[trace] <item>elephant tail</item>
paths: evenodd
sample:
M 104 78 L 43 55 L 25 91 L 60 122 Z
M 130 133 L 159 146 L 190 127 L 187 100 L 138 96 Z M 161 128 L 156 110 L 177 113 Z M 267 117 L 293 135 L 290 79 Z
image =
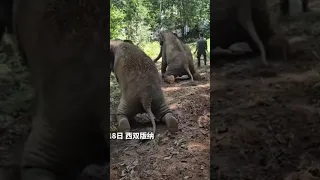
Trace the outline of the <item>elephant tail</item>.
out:
M 160 52 L 158 56 L 156 56 L 158 57 L 153 60 L 155 63 L 159 60 L 162 55 L 162 47 L 163 49 L 162 45 L 160 48 Z
M 151 107 L 146 108 L 145 110 L 147 113 L 151 121 L 153 128 L 153 134 L 155 134 L 156 130 L 155 116 L 154 115 L 151 110 Z
M 154 114 L 152 113 L 151 106 L 152 98 L 149 93 L 142 93 L 141 99 L 142 105 L 145 111 L 148 115 L 150 119 L 153 126 L 153 132 L 155 135 L 156 129 L 155 117 Z

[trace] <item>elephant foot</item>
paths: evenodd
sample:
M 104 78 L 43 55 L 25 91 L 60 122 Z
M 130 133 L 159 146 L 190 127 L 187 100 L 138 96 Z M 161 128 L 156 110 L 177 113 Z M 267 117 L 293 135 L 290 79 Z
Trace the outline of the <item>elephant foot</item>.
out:
M 162 121 L 166 124 L 167 128 L 170 133 L 176 133 L 178 130 L 178 122 L 176 118 L 174 117 L 172 113 L 169 113 L 165 115 L 162 119 Z
M 118 128 L 120 132 L 129 132 L 131 128 L 130 129 L 130 124 L 128 118 L 122 115 L 123 116 L 118 116 Z
M 199 73 L 195 73 L 193 76 L 194 80 L 197 80 L 195 81 L 200 80 L 201 80 L 201 75 Z
M 173 84 L 175 81 L 175 77 L 172 75 L 168 76 L 166 76 L 164 77 L 164 81 L 170 84 Z

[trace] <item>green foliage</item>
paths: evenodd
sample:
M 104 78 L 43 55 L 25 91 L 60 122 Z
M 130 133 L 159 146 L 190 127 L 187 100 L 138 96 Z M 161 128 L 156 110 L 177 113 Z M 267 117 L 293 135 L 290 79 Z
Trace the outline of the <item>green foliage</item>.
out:
M 123 11 L 115 6 L 116 5 L 111 4 L 110 7 L 110 25 L 111 23 L 110 29 L 110 33 L 111 39 L 118 37 L 122 37 L 123 35 L 122 33 L 121 35 L 121 30 L 125 27 L 125 23 L 123 21 L 126 16 L 126 15 Z
M 147 43 L 142 46 L 140 46 L 143 51 L 152 59 L 156 58 L 160 52 L 160 44 L 157 42 L 149 42 L 151 43 Z
M 210 0 L 137 0 L 111 0 L 110 25 L 111 39 L 130 39 L 136 44 L 140 45 L 151 40 L 151 35 L 157 32 L 161 28 L 165 28 L 174 31 L 178 30 L 183 34 L 183 28 L 187 25 L 191 28 L 188 36 L 197 37 L 199 30 L 209 35 L 210 31 L 209 29 L 210 15 Z
M 21 59 L 17 52 L 14 52 L 12 45 L 6 42 L 2 42 L 0 49 L 2 50 L 0 54 L 0 116 L 0 127 L 3 127 L 3 124 L 10 123 L 16 119 L 16 118 L 28 113 L 33 96 L 33 91 L 30 85 L 29 73 L 26 68 L 26 67 L 21 64 Z

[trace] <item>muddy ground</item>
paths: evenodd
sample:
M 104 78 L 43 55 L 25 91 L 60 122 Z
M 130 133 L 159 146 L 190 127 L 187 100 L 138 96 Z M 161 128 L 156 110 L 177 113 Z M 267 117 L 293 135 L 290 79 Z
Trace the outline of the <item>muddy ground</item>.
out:
M 162 81 L 163 91 L 169 107 L 173 110 L 174 116 L 179 120 L 179 130 L 177 134 L 173 136 L 168 133 L 164 124 L 157 124 L 157 134 L 154 140 L 143 142 L 136 140 L 111 140 L 111 164 L 110 173 L 111 180 L 161 180 L 184 179 L 189 179 L 196 180 L 201 179 L 205 180 L 210 178 L 209 170 L 210 164 L 209 158 L 210 148 L 209 144 L 210 142 L 210 110 L 209 91 L 210 87 L 209 80 L 209 74 L 210 70 L 208 65 L 199 69 L 203 79 L 191 85 L 189 80 L 182 80 L 178 81 L 173 84 L 168 84 Z M 135 118 L 136 122 L 132 127 L 132 132 L 143 132 L 150 131 L 152 126 L 148 117 L 145 115 L 139 115 Z
M 315 180 L 320 179 L 320 72 L 320 59 L 319 36 L 320 28 L 319 13 L 314 12 L 281 21 L 282 28 L 289 39 L 293 48 L 293 54 L 288 61 L 270 61 L 271 66 L 267 68 L 258 67 L 261 58 L 239 59 L 222 59 L 218 65 L 211 64 L 211 122 L 211 179 L 216 180 Z M 217 60 L 212 57 L 212 61 Z
M 159 124 L 157 130 L 159 135 L 154 140 L 143 143 L 137 142 L 133 140 L 129 141 L 111 141 L 111 179 L 117 180 L 122 179 L 156 179 L 196 179 L 199 177 L 202 179 L 209 179 L 209 144 L 210 140 L 209 135 L 210 120 L 209 105 L 209 65 L 200 69 L 203 80 L 196 82 L 195 87 L 188 84 L 189 80 L 185 80 L 169 85 L 163 82 L 163 89 L 167 100 L 176 117 L 178 118 L 180 124 L 179 133 L 175 136 L 169 136 L 164 125 Z M 27 68 L 23 66 L 19 54 L 13 51 L 10 44 L 4 42 L 0 48 L 0 179 L 2 178 L 1 173 L 8 173 L 11 175 L 18 175 L 20 162 L 20 155 L 23 148 L 23 144 L 28 136 L 31 128 L 31 107 L 33 96 L 33 90 L 30 86 L 30 74 Z M 82 180 L 101 180 L 106 179 L 109 175 L 109 166 L 96 166 L 92 165 L 87 168 L 79 179 Z M 148 131 L 147 127 L 151 127 L 151 122 L 144 116 L 142 115 L 137 117 L 139 123 L 133 131 Z M 114 94 L 111 94 L 112 98 L 119 98 L 119 89 L 111 89 Z

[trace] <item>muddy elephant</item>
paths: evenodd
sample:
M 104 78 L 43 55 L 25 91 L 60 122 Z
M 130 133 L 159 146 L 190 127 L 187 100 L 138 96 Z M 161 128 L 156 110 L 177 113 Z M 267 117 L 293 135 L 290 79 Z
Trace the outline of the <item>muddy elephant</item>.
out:
M 291 13 L 289 11 L 290 7 L 290 3 L 294 3 L 293 0 L 286 0 L 280 0 L 280 10 L 282 14 L 283 15 L 287 15 Z M 308 12 L 309 10 L 308 6 L 309 2 L 309 0 L 294 0 L 295 1 L 297 2 L 295 3 L 301 3 L 301 9 L 302 7 L 301 11 L 304 12 Z
M 121 99 L 117 109 L 116 116 L 119 130 L 125 132 L 130 131 L 130 125 L 129 120 L 139 113 L 147 113 L 153 125 L 153 131 L 155 134 L 156 128 L 155 119 L 159 120 L 165 123 L 168 129 L 172 133 L 178 132 L 178 123 L 165 101 L 161 86 L 161 80 L 156 67 L 152 60 L 137 46 L 127 42 L 116 40 L 110 40 L 110 56 L 114 65 L 112 69 L 115 75 L 121 89 Z
M 103 0 L 79 1 L 66 2 L 59 0 L 25 0 L 20 2 L 16 0 L 14 4 L 15 10 L 13 16 L 14 28 L 23 57 L 27 60 L 30 68 L 32 82 L 36 96 L 36 111 L 32 121 L 32 129 L 24 145 L 21 157 L 21 180 L 28 180 L 58 180 L 76 179 L 87 165 L 94 164 L 102 165 L 109 162 L 109 146 L 104 136 L 109 133 L 102 130 L 100 123 L 109 118 L 109 93 L 109 81 L 108 72 L 109 68 L 107 60 L 109 53 L 106 47 L 108 37 L 106 33 L 108 29 L 108 2 Z
M 197 73 L 193 63 L 192 54 L 190 48 L 179 40 L 172 32 L 168 31 L 161 31 L 159 34 L 160 47 L 161 46 L 159 55 L 154 60 L 154 62 L 157 62 L 162 56 L 161 69 L 161 73 L 165 80 L 170 76 L 176 77 L 180 76 L 187 75 L 191 78 L 192 82 L 194 80 L 199 80 L 201 76 Z
M 235 43 L 242 42 L 247 42 L 254 53 L 260 53 L 262 61 L 264 65 L 268 65 L 267 56 L 269 56 L 268 51 L 270 38 L 275 35 L 275 33 L 270 26 L 269 15 L 267 8 L 266 0 L 244 0 L 240 1 L 236 0 L 215 0 L 211 1 L 211 5 L 212 3 L 211 12 L 211 43 L 210 45 L 212 49 L 219 47 L 226 49 L 231 45 Z

